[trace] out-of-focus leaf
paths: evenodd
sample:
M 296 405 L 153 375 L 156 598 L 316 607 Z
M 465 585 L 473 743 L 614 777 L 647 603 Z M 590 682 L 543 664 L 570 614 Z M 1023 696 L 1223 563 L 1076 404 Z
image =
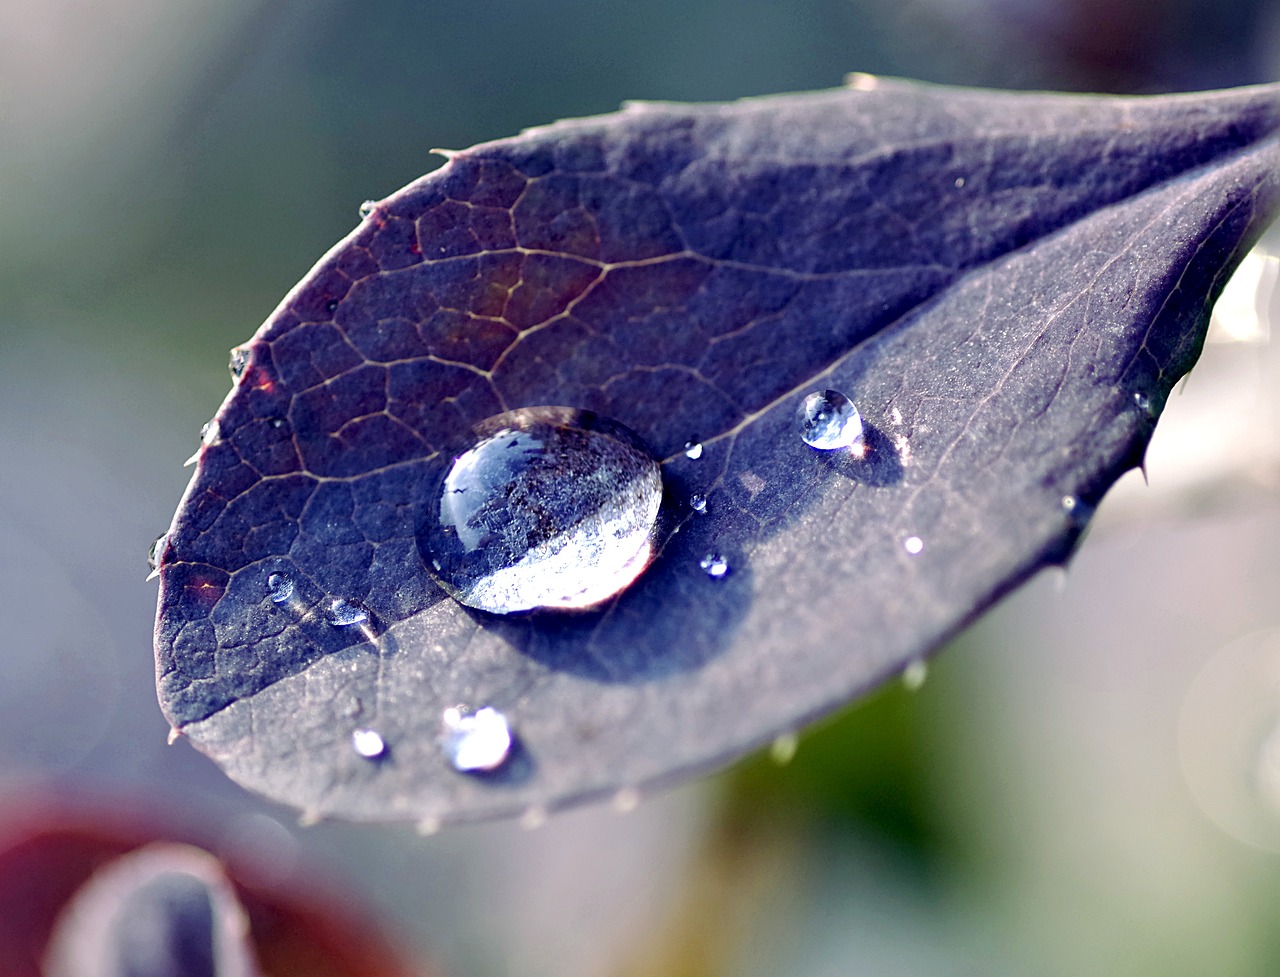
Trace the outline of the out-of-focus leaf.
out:
M 53 963 L 53 941 L 71 941 L 60 952 L 81 949 L 88 936 L 69 926 L 68 905 L 91 880 L 143 847 L 197 851 L 189 846 L 210 847 L 210 840 L 198 831 L 161 822 L 153 815 L 115 805 L 85 804 L 83 798 L 41 797 L 33 803 L 28 790 L 28 803 L 0 810 L 0 945 L 4 973 L 13 977 L 48 977 L 44 962 Z M 246 865 L 240 857 L 219 859 L 220 871 L 234 887 L 234 899 L 247 915 L 253 955 L 262 971 L 275 977 L 408 977 L 413 972 L 391 947 L 377 924 L 361 911 L 349 891 L 338 892 L 301 867 L 281 873 L 277 867 L 265 870 L 273 877 L 264 877 L 262 863 Z M 60 935 L 54 930 L 61 916 Z
M 452 155 L 447 165 L 382 202 L 290 294 L 252 340 L 164 545 L 156 639 L 159 696 L 169 721 L 243 784 L 318 815 L 440 823 L 552 806 L 717 765 L 869 688 L 924 655 L 1040 566 L 1064 561 L 1106 487 L 1139 460 L 1170 388 L 1197 357 L 1213 296 L 1276 208 L 1280 95 L 1275 87 L 1145 99 L 987 93 L 862 78 L 847 90 L 703 106 L 637 105 L 615 115 L 558 124 Z M 462 608 L 429 578 L 414 537 L 433 469 L 479 420 L 508 408 L 550 404 L 592 409 L 632 428 L 663 462 L 669 533 L 653 566 L 620 597 L 593 613 L 495 616 Z M 519 737 L 513 759 L 494 775 L 459 775 L 439 751 L 440 714 L 458 703 L 504 711 Z M 806 394 L 826 387 L 849 393 L 867 421 L 866 457 L 814 451 L 800 440 L 795 411 Z M 371 615 L 363 627 L 330 625 L 323 610 L 335 598 L 361 602 Z M 353 729 L 377 729 L 388 749 L 372 761 L 351 748 Z M 698 564 L 712 550 L 727 557 L 731 573 L 713 580 Z M 269 577 L 279 572 L 294 586 L 289 600 L 272 601 Z M 690 438 L 705 445 L 697 460 L 680 450 Z
M 45 977 L 255 977 L 259 973 L 249 944 L 247 918 L 216 858 L 193 847 L 158 843 L 117 859 L 91 877 L 66 908 L 51 940 Z

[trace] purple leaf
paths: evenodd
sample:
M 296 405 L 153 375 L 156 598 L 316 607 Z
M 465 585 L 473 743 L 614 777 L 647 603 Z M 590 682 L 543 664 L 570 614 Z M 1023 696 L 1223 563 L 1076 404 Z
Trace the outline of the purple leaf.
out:
M 1036 569 L 1065 560 L 1102 493 L 1140 458 L 1171 386 L 1195 362 L 1215 294 L 1277 207 L 1279 88 L 1136 99 L 985 92 L 862 79 L 852 89 L 712 105 L 637 105 L 613 116 L 565 122 L 451 155 L 449 164 L 382 202 L 298 285 L 256 335 L 159 556 L 161 584 L 156 640 L 159 698 L 170 721 L 242 784 L 318 815 L 444 823 L 549 807 L 712 767 L 836 706 L 919 660 Z M 461 607 L 432 581 L 416 538 L 440 471 L 480 421 L 503 410 L 544 404 L 590 410 L 627 426 L 664 463 L 658 558 L 630 588 L 595 612 L 496 615 Z M 483 775 L 454 771 L 441 748 L 441 715 L 452 706 L 498 709 L 515 734 L 508 762 Z M 862 414 L 865 451 L 816 451 L 802 440 L 798 410 L 808 394 L 830 389 L 851 397 Z M 365 615 L 357 623 L 332 624 L 335 599 Z M 376 731 L 384 750 L 353 750 L 355 731 Z

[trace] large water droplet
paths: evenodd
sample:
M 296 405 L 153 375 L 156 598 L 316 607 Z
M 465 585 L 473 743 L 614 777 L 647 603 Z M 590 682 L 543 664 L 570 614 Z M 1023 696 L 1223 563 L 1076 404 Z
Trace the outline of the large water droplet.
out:
M 589 412 L 563 407 L 532 407 L 497 415 L 476 426 L 476 444 L 456 457 L 424 509 L 417 540 L 427 568 L 445 590 L 465 605 L 499 614 L 539 608 L 584 608 L 594 606 L 627 588 L 648 565 L 662 493 L 661 468 L 633 432 L 618 423 Z
M 703 444 L 694 438 L 684 444 L 684 453 L 690 460 L 697 460 L 701 458 L 704 450 Z
M 330 623 L 336 626 L 351 626 L 366 623 L 369 619 L 369 612 L 358 603 L 345 598 L 337 597 L 330 600 L 325 616 Z
M 463 772 L 492 771 L 505 762 L 511 750 L 512 740 L 509 725 L 504 715 L 492 707 L 484 707 L 473 713 L 467 713 L 459 708 L 445 709 L 442 718 L 442 746 L 448 760 L 455 769 Z
M 273 602 L 279 604 L 285 603 L 293 596 L 295 588 L 293 580 L 286 574 L 282 572 L 274 572 L 268 575 L 267 582 L 268 595 Z
M 382 736 L 375 730 L 367 728 L 353 730 L 351 738 L 352 746 L 356 753 L 367 759 L 379 759 L 386 751 L 386 745 Z
M 843 394 L 832 389 L 810 394 L 802 401 L 798 412 L 802 438 L 809 446 L 822 450 L 831 450 L 851 447 L 863 438 L 863 425 L 858 408 Z

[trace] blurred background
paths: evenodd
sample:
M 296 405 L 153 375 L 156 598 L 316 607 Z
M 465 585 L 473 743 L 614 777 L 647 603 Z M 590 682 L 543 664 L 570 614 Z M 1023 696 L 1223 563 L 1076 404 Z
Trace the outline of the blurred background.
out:
M 386 927 L 410 958 L 443 975 L 550 977 L 765 975 L 1275 975 L 1280 969 L 1280 359 L 1271 340 L 1276 260 L 1252 256 L 1224 305 L 1203 361 L 1160 423 L 1144 481 L 1129 475 L 1108 499 L 1069 573 L 1037 578 L 942 653 L 917 691 L 896 686 L 725 774 L 646 800 L 629 815 L 593 807 L 556 816 L 536 832 L 496 823 L 419 838 L 407 829 L 334 825 L 298 829 L 294 814 L 245 794 L 184 743 L 169 748 L 153 685 L 146 548 L 167 525 L 190 473 L 180 466 L 229 387 L 227 349 L 244 341 L 320 255 L 355 225 L 361 200 L 382 197 L 439 163 L 430 147 L 460 148 L 561 118 L 611 111 L 626 99 L 706 100 L 836 86 L 852 70 L 972 85 L 1139 92 L 1207 88 L 1271 80 L 1280 75 L 1280 3 L 1255 0 L 676 0 L 432 3 L 425 0 L 10 0 L 0 8 L 0 808 L 52 795 L 68 810 L 123 803 L 181 823 L 285 882 L 302 867 L 328 878 L 347 904 Z

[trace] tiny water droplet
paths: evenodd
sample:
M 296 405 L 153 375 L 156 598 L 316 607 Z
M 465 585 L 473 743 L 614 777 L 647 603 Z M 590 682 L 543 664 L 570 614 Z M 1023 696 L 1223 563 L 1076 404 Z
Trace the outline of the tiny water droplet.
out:
M 928 662 L 922 658 L 917 658 L 908 663 L 902 674 L 902 681 L 905 688 L 909 691 L 918 691 L 926 681 L 928 673 Z
M 369 612 L 357 602 L 339 597 L 331 598 L 325 615 L 330 624 L 342 627 L 364 624 L 369 620 Z
M 219 422 L 215 419 L 208 422 L 202 426 L 200 433 L 200 438 L 203 445 L 208 446 L 217 443 L 220 439 L 221 435 Z
M 785 766 L 793 760 L 798 748 L 798 735 L 794 732 L 788 732 L 778 735 L 772 742 L 769 750 L 770 756 L 774 763 L 780 766 Z
M 384 755 L 387 748 L 383 737 L 375 730 L 368 728 L 361 728 L 353 731 L 351 735 L 352 746 L 357 754 L 368 759 L 378 759 Z
M 549 816 L 547 808 L 542 805 L 535 804 L 528 807 L 522 814 L 519 820 L 519 824 L 522 829 L 531 831 L 539 829 L 545 825 Z
M 270 427 L 277 430 L 283 428 L 287 423 L 284 418 L 274 417 L 268 421 Z
M 710 578 L 717 579 L 725 577 L 730 571 L 729 563 L 723 555 L 714 552 L 706 555 L 701 559 L 699 565 Z
M 377 201 L 371 200 L 365 200 L 360 204 L 358 213 L 361 220 L 366 219 L 372 215 L 376 209 L 377 205 Z
M 924 547 L 924 541 L 918 536 L 909 536 L 903 542 L 904 548 L 908 554 L 915 555 L 921 553 Z
M 639 805 L 641 798 L 639 790 L 634 787 L 623 787 L 616 791 L 612 799 L 612 806 L 615 813 L 624 814 L 634 811 Z
M 844 394 L 833 390 L 825 390 L 807 395 L 800 405 L 798 413 L 801 429 L 801 436 L 805 443 L 819 450 L 832 450 L 851 447 L 862 440 L 863 426 L 859 410 Z
M 1147 413 L 1151 413 L 1153 408 L 1152 402 L 1149 396 L 1142 392 L 1138 391 L 1133 393 L 1132 398 L 1135 405 L 1139 410 Z
M 332 313 L 336 311 L 339 305 L 339 300 L 329 300 L 326 304 L 326 309 L 328 313 Z
M 247 367 L 250 360 L 250 349 L 246 346 L 241 346 L 230 350 L 229 369 L 233 380 L 239 380 L 243 375 Z
M 497 415 L 475 426 L 476 444 L 456 457 L 425 506 L 418 526 L 418 545 L 424 561 L 439 584 L 462 604 L 498 614 L 541 608 L 585 608 L 594 606 L 627 588 L 649 564 L 662 493 L 661 469 L 636 435 L 622 425 L 590 412 L 562 407 L 532 407 Z
M 442 748 L 451 765 L 457 770 L 463 772 L 492 771 L 502 765 L 510 754 L 512 739 L 508 722 L 503 714 L 491 707 L 484 707 L 473 713 L 468 713 L 455 706 L 445 710 L 442 716 Z
M 694 438 L 685 443 L 683 450 L 686 457 L 692 460 L 697 460 L 701 458 L 703 454 L 704 448 L 703 444 Z
M 147 560 L 150 570 L 154 571 L 158 571 L 163 549 L 168 539 L 168 533 L 163 533 L 156 538 L 148 549 Z
M 267 580 L 268 595 L 273 602 L 277 604 L 285 603 L 293 596 L 295 588 L 294 581 L 286 574 L 282 572 L 273 572 L 268 575 Z
M 704 514 L 707 510 L 707 501 L 704 495 L 696 494 L 690 497 L 690 506 L 695 512 Z
M 955 188 L 960 189 L 964 187 L 966 182 L 965 177 L 957 177 L 954 181 Z

